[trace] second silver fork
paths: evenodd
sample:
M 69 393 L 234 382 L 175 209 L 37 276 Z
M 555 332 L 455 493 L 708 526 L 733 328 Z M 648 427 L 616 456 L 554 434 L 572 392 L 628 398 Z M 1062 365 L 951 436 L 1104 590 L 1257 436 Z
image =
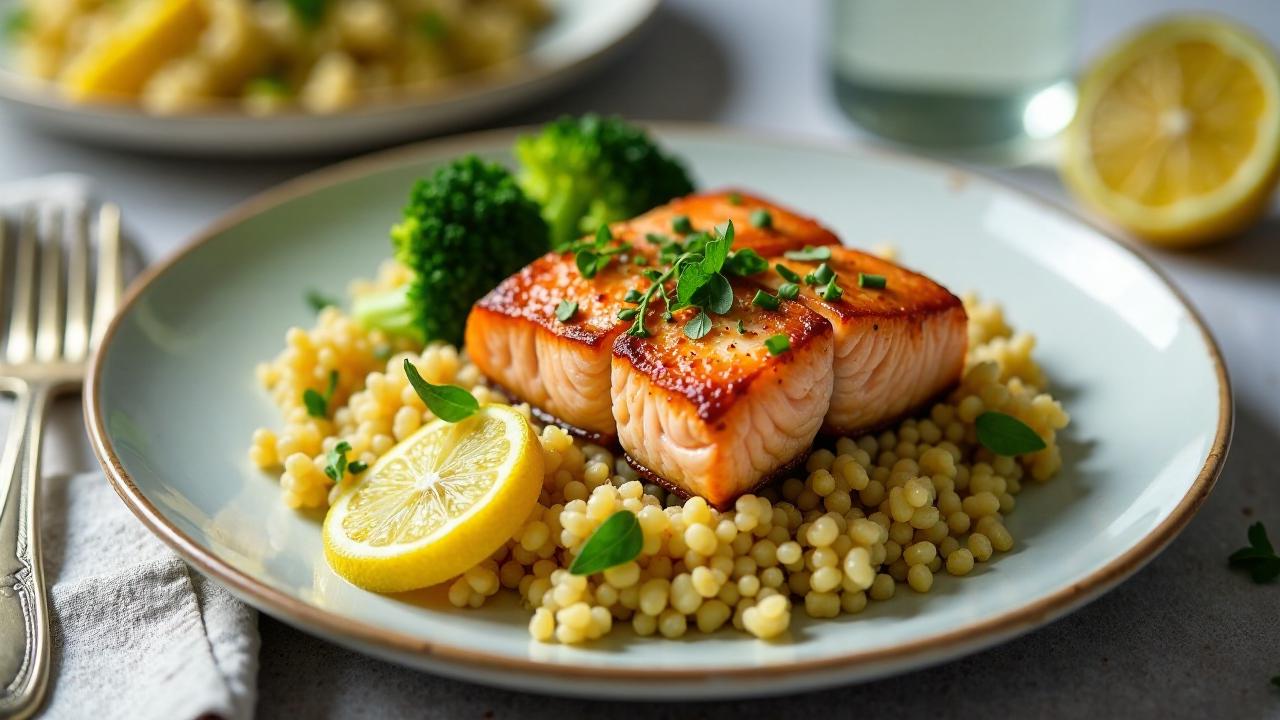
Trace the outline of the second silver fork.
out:
M 96 227 L 98 256 L 91 300 L 89 224 L 85 212 L 63 207 L 48 207 L 43 223 L 33 208 L 22 216 L 16 235 L 0 215 L 0 264 L 8 255 L 8 245 L 14 245 L 12 270 L 0 266 L 0 303 L 12 288 L 3 354 L 0 358 L 0 390 L 15 397 L 15 405 L 0 471 L 0 599 L 0 716 L 27 717 L 40 707 L 48 682 L 49 631 L 46 592 L 40 552 L 40 454 L 45 414 L 50 401 L 60 395 L 81 390 L 87 361 L 115 310 L 122 289 L 120 219 L 118 208 L 108 204 L 98 209 Z M 64 235 L 68 241 L 64 277 Z

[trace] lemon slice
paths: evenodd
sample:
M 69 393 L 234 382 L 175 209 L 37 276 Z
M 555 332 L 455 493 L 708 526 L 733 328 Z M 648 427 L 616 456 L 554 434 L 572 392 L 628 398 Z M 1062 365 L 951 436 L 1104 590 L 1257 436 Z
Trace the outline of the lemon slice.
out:
M 1063 174 L 1068 185 L 1087 203 L 1119 225 L 1145 239 L 1162 245 L 1189 246 L 1220 238 L 1248 227 L 1267 209 L 1280 167 L 1280 71 L 1271 48 L 1247 30 L 1216 19 L 1185 17 L 1156 24 L 1119 43 L 1081 79 L 1078 112 L 1067 132 Z
M 435 420 L 404 440 L 375 463 L 351 490 L 340 496 L 324 518 L 323 537 L 326 558 L 336 573 L 359 587 L 378 592 L 397 592 L 430 586 L 452 578 L 484 560 L 513 536 L 535 505 L 542 487 L 543 461 L 540 443 L 526 419 L 508 406 L 489 405 L 455 425 Z
M 118 100 L 136 97 L 148 79 L 166 62 L 194 50 L 207 21 L 201 0 L 152 0 L 137 5 L 107 35 L 76 58 L 63 74 L 61 81 L 65 93 L 73 100 Z

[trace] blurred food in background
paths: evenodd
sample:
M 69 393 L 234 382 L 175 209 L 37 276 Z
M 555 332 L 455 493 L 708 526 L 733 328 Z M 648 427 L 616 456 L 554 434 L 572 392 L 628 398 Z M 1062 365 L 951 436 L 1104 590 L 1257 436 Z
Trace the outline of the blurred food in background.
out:
M 84 102 L 134 103 L 157 115 L 210 110 L 236 102 L 248 113 L 263 115 L 293 109 L 314 113 L 336 112 L 364 103 L 431 91 L 464 74 L 515 63 L 551 13 L 542 0 L 25 0 L 10 23 L 22 72 L 55 82 L 68 99 Z
M 1123 40 L 1096 61 L 1081 80 L 1079 110 L 1067 134 L 1062 172 L 1067 185 L 1087 204 L 1136 236 L 1160 245 L 1189 247 L 1225 237 L 1252 226 L 1270 206 L 1280 167 L 1280 72 L 1274 51 L 1250 30 L 1216 19 L 1184 16 L 1157 23 Z
M 1034 149 L 1036 142 L 1055 135 L 1070 121 L 1074 99 L 1070 77 L 1075 46 L 1076 0 L 834 0 L 830 43 L 836 97 L 847 114 L 865 129 L 894 141 L 984 160 L 1014 158 Z

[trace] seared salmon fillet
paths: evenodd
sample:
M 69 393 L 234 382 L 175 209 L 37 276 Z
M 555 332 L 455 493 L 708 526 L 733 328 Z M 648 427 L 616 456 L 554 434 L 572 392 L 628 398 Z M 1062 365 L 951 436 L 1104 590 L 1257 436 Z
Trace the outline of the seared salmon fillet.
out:
M 735 280 L 733 308 L 726 315 L 714 316 L 712 331 L 697 341 L 686 338 L 682 326 L 694 310 L 678 311 L 675 323 L 664 322 L 653 312 L 647 324 L 649 338 L 621 334 L 614 343 L 612 374 L 613 416 L 617 423 L 618 440 L 632 462 L 682 492 L 700 495 L 717 507 L 723 507 L 802 455 L 808 449 L 824 420 L 832 389 L 833 330 L 827 321 L 798 302 L 782 303 L 776 311 L 751 306 L 756 288 Z M 779 334 L 788 338 L 789 348 L 775 355 L 766 347 L 766 339 Z
M 572 253 L 548 253 L 510 277 L 474 305 L 467 322 L 464 342 L 469 356 L 480 369 L 510 395 L 529 404 L 551 418 L 585 434 L 608 442 L 616 434 L 610 403 L 610 368 L 612 341 L 625 327 L 616 317 L 619 310 L 630 306 L 622 301 L 628 289 L 642 290 L 650 284 L 641 275 L 642 268 L 627 262 L 612 262 L 592 279 L 584 278 L 577 268 Z M 575 314 L 564 322 L 555 315 L 560 302 L 578 303 Z
M 918 407 L 959 380 L 967 347 L 967 318 L 961 301 L 933 280 L 875 256 L 844 247 L 833 247 L 827 265 L 836 273 L 843 295 L 837 300 L 824 300 L 819 294 L 820 287 L 802 283 L 798 301 L 828 320 L 834 328 L 834 387 L 824 432 L 848 434 L 881 426 Z M 817 269 L 820 263 L 799 261 L 778 257 L 769 262 L 784 265 L 803 278 Z M 753 278 L 774 292 L 785 280 L 772 269 Z M 885 277 L 884 289 L 859 288 L 858 273 Z
M 692 230 L 709 233 L 718 225 L 732 220 L 735 229 L 734 250 L 751 249 L 765 257 L 808 246 L 834 245 L 840 242 L 835 234 L 814 220 L 757 196 L 735 190 L 719 190 L 685 196 L 630 220 L 610 226 L 614 237 L 630 243 L 640 252 L 655 254 L 658 248 L 648 240 L 649 235 L 678 238 L 674 225 L 677 218 L 686 217 Z M 752 214 L 761 210 L 768 216 L 768 227 L 752 224 Z
M 674 240 L 682 236 L 671 227 L 676 216 L 687 216 L 694 231 L 708 231 L 729 219 L 735 223 L 734 250 L 750 248 L 764 255 L 837 242 L 836 236 L 816 222 L 754 196 L 728 191 L 687 196 L 627 221 L 610 225 L 614 247 L 629 243 L 631 249 L 590 280 L 581 276 L 572 253 L 549 253 L 506 280 L 475 304 L 468 318 L 465 341 L 468 354 L 478 367 L 513 398 L 527 402 L 544 416 L 596 440 L 611 441 L 616 432 L 610 401 L 610 371 L 612 342 L 630 323 L 617 320 L 617 312 L 629 306 L 622 300 L 628 289 L 643 290 L 649 283 L 640 275 L 645 268 L 633 265 L 627 255 L 643 255 L 655 261 L 660 247 L 646 238 L 651 234 Z M 568 321 L 560 321 L 554 312 L 561 301 L 578 304 L 576 313 Z M 749 222 L 752 211 L 762 209 L 771 216 L 771 228 L 755 227 Z

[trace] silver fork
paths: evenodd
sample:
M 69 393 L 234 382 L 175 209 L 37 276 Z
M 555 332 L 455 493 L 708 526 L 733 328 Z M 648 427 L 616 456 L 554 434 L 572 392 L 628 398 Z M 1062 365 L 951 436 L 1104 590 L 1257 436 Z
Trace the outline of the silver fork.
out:
M 5 284 L 13 286 L 4 352 L 0 359 L 0 391 L 14 396 L 15 404 L 0 474 L 0 638 L 0 717 L 25 717 L 38 710 L 47 687 L 50 634 L 40 549 L 39 486 L 41 440 L 46 409 L 52 398 L 82 389 L 88 359 L 116 308 L 122 287 L 120 225 L 119 209 L 107 203 L 97 211 L 97 248 L 96 281 L 90 282 L 89 220 L 86 211 L 50 206 L 42 219 L 32 207 L 21 216 L 16 235 L 0 215 L 0 303 L 4 302 Z M 10 244 L 14 244 L 12 272 L 2 266 Z

